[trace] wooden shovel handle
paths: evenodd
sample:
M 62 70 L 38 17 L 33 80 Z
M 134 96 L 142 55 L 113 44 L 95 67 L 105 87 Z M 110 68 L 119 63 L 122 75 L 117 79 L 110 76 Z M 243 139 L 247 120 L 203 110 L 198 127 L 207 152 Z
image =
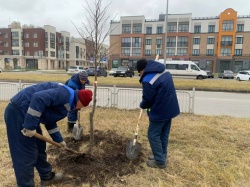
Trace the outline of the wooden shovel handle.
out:
M 68 148 L 69 147 L 65 147 L 59 143 L 56 142 L 38 133 L 34 133 L 36 134 L 33 136 L 39 139 L 49 143 L 59 148 L 61 148 L 65 149 L 65 150 L 75 154 L 82 154 L 78 152 Z

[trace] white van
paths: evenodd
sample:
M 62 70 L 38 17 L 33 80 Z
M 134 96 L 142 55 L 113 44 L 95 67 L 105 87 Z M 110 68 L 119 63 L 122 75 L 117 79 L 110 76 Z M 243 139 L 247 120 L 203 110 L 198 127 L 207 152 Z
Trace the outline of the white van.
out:
M 166 64 L 166 70 L 170 72 L 171 73 L 173 77 L 180 78 L 192 78 L 201 80 L 204 79 L 208 78 L 208 77 L 207 73 L 199 68 L 194 62 L 190 61 L 182 61 L 172 60 L 168 61 L 167 59 Z M 164 64 L 164 59 L 159 59 L 158 61 Z

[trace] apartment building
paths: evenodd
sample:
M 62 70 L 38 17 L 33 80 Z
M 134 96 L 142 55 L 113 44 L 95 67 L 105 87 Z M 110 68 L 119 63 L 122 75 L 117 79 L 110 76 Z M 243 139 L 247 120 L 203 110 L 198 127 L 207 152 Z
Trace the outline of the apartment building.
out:
M 86 53 L 86 48 L 85 39 L 76 39 L 70 35 L 70 33 L 66 31 L 57 32 L 55 27 L 48 25 L 44 25 L 44 27 L 36 28 L 31 25 L 25 25 L 21 26 L 20 22 L 14 22 L 6 28 L 0 28 L 0 67 L 5 70 L 18 69 L 36 69 L 47 70 L 64 69 L 68 66 L 73 65 L 81 65 L 86 67 L 91 66 L 90 60 L 87 60 Z
M 168 60 L 193 60 L 200 68 L 210 70 L 214 72 L 218 72 L 222 70 L 229 69 L 235 72 L 244 69 L 250 69 L 250 52 L 249 48 L 250 38 L 250 16 L 238 16 L 236 11 L 230 8 L 224 11 L 217 16 L 211 17 L 193 18 L 191 14 L 172 14 L 168 15 L 167 37 L 167 42 L 165 37 L 166 27 L 165 14 L 160 14 L 158 19 L 153 20 L 145 19 L 145 16 L 132 16 L 120 17 L 120 21 L 111 21 L 110 48 L 110 64 L 109 68 L 124 65 L 135 67 L 136 61 L 141 58 L 152 59 L 159 53 L 160 58 L 164 58 L 164 50 L 166 46 L 166 56 Z

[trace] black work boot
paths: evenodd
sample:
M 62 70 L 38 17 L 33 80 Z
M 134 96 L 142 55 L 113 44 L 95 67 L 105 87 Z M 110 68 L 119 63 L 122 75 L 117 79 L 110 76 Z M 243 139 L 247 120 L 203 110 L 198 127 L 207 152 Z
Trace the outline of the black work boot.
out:
M 166 164 L 157 164 L 155 160 L 147 160 L 147 162 L 146 162 L 148 167 L 157 168 L 163 169 L 166 168 Z
M 50 178 L 45 180 L 41 180 L 40 186 L 42 187 L 47 186 L 49 186 L 58 182 L 62 181 L 63 177 L 63 175 L 64 174 L 60 173 L 55 174 L 53 171 L 52 174 Z
M 76 123 L 68 122 L 68 126 L 67 130 L 68 132 L 72 132 L 73 130 L 74 124 Z

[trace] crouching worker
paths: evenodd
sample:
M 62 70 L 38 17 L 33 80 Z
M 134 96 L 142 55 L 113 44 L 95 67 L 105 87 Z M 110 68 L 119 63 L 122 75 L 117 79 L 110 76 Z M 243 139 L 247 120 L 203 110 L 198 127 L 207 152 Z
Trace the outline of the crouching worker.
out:
M 12 160 L 17 183 L 17 187 L 34 187 L 34 166 L 37 170 L 41 180 L 41 186 L 48 186 L 63 179 L 63 173 L 54 173 L 52 170 L 52 166 L 47 162 L 46 143 L 43 141 L 34 137 L 35 133 L 43 134 L 39 123 L 44 124 L 53 141 L 59 143 L 66 148 L 66 144 L 57 126 L 57 122 L 67 116 L 68 111 L 74 110 L 78 110 L 89 105 L 92 99 L 92 90 L 74 90 L 67 86 L 59 83 L 51 82 L 47 82 L 38 84 L 25 88 L 13 97 L 5 110 L 4 117 L 7 129 L 7 133 L 10 152 Z
M 83 71 L 73 75 L 70 79 L 67 80 L 65 84 L 74 90 L 80 90 L 85 89 L 86 84 L 90 85 L 90 81 L 88 79 L 88 73 L 85 71 Z M 77 112 L 79 111 L 73 110 L 68 113 L 68 127 L 67 131 L 70 132 L 72 132 L 75 122 L 76 124 L 77 118 Z

